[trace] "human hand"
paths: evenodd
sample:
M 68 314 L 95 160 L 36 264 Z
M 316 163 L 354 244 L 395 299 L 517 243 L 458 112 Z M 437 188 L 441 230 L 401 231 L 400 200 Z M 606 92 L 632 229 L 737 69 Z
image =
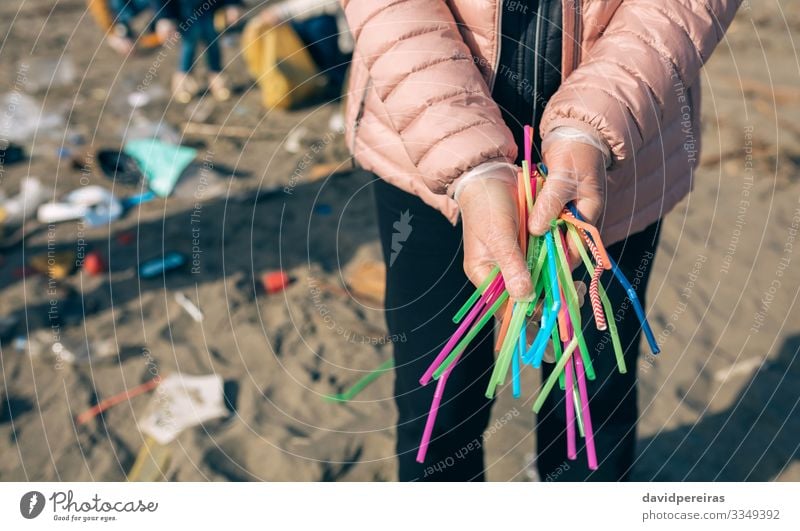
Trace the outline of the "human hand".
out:
M 533 211 L 529 216 L 528 223 L 529 231 L 535 235 L 543 235 L 549 230 L 551 221 L 559 217 L 566 204 L 573 201 L 577 209 L 589 223 L 594 224 L 598 221 L 604 210 L 606 186 L 606 156 L 603 151 L 594 145 L 556 134 L 551 141 L 548 136 L 542 144 L 544 162 L 548 169 L 548 174 L 544 184 L 536 199 Z M 580 256 L 572 241 L 567 239 L 570 265 L 574 268 L 580 263 Z
M 156 24 L 156 32 L 162 44 L 178 38 L 178 34 L 175 22 L 169 19 L 159 19 Z
M 483 176 L 467 182 L 459 191 L 456 198 L 461 211 L 463 230 L 464 252 L 464 271 L 471 282 L 477 286 L 485 279 L 495 265 L 499 267 L 505 281 L 506 288 L 511 298 L 518 300 L 529 300 L 533 289 L 529 272 L 518 242 L 519 226 L 516 185 L 511 171 L 507 170 L 505 175 Z

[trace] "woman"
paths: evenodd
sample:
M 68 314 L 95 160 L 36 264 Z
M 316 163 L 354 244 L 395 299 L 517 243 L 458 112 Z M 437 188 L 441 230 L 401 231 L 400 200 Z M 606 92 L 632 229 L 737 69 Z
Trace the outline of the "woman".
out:
M 659 221 L 690 190 L 700 134 L 698 73 L 730 23 L 740 2 L 733 0 L 593 0 L 486 1 L 464 0 L 405 0 L 390 2 L 351 0 L 343 3 L 355 43 L 348 109 L 348 142 L 357 162 L 383 179 L 374 185 L 387 270 L 386 316 L 390 334 L 408 337 L 408 342 L 395 344 L 398 455 L 400 480 L 480 480 L 485 476 L 482 451 L 460 451 L 474 441 L 480 448 L 491 405 L 483 396 L 493 358 L 490 331 L 466 353 L 451 376 L 425 465 L 414 461 L 434 386 L 420 387 L 417 380 L 454 329 L 450 318 L 476 285 L 498 264 L 512 298 L 530 298 L 532 287 L 517 241 L 517 224 L 524 221 L 532 234 L 542 234 L 570 200 L 600 230 L 611 253 L 643 298 L 657 245 Z M 599 469 L 590 472 L 582 455 L 573 464 L 565 456 L 564 407 L 553 393 L 536 421 L 539 476 L 564 480 L 624 480 L 633 466 L 637 412 L 635 370 L 618 375 L 606 336 L 589 325 L 584 331 L 597 376 L 589 385 Z M 514 179 L 523 124 L 535 125 L 537 149 L 550 172 L 529 220 L 516 220 Z M 605 277 L 629 368 L 637 367 L 639 326 L 618 284 Z M 398 250 L 393 224 L 403 217 L 411 226 Z M 590 308 L 585 306 L 584 322 L 591 323 Z

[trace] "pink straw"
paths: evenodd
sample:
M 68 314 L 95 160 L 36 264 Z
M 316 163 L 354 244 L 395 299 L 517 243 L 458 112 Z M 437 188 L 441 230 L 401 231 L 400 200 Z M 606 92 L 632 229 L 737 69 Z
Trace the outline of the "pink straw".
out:
M 575 360 L 576 369 L 584 428 L 587 452 L 588 463 L 590 470 L 597 470 L 598 466 L 593 436 L 593 432 L 589 409 L 588 396 L 584 372 L 584 368 L 581 356 L 574 356 Z
M 432 378 L 433 374 L 439 366 L 448 356 L 475 319 L 485 308 L 486 303 L 492 299 L 495 293 L 503 282 L 499 275 L 496 280 L 489 286 L 481 297 L 475 304 L 454 333 L 420 379 L 420 384 L 424 386 L 428 384 Z
M 569 460 L 573 460 L 577 459 L 575 420 L 574 397 L 572 392 L 573 386 L 573 381 L 572 360 L 569 360 L 566 365 L 565 385 L 566 389 L 565 395 L 566 399 L 566 415 L 567 437 L 567 452 Z
M 442 374 L 437 383 L 421 441 L 416 459 L 417 463 L 423 463 L 429 446 L 436 418 L 441 402 L 447 380 L 460 358 L 460 354 Z

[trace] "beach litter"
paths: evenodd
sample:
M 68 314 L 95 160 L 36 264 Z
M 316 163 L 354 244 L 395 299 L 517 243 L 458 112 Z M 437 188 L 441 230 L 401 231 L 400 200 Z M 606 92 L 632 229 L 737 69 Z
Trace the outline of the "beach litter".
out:
M 291 282 L 291 278 L 287 273 L 280 271 L 272 271 L 264 273 L 261 278 L 262 285 L 266 293 L 271 294 L 277 293 L 283 291 Z
M 187 312 L 194 321 L 198 322 L 202 322 L 204 319 L 204 315 L 200 309 L 182 292 L 177 292 L 175 295 L 175 299 L 178 304 Z
M 511 301 L 505 287 L 504 280 L 497 267 L 487 276 L 453 318 L 456 330 L 421 377 L 420 384 L 424 386 L 436 379 L 436 387 L 416 459 L 423 463 L 432 437 L 436 418 L 444 393 L 447 380 L 470 343 L 505 303 L 505 310 L 495 349 L 498 353 L 485 395 L 489 399 L 494 399 L 498 387 L 505 384 L 510 374 L 513 397 L 521 397 L 520 372 L 525 365 L 540 369 L 547 345 L 552 344 L 555 362 L 552 372 L 543 382 L 533 403 L 533 409 L 537 414 L 557 383 L 565 393 L 567 457 L 571 460 L 577 459 L 577 431 L 584 440 L 589 469 L 598 467 L 586 381 L 595 379 L 593 364 L 583 337 L 579 298 L 567 259 L 567 242 L 571 241 L 579 252 L 587 271 L 594 272 L 588 289 L 595 327 L 608 331 L 619 371 L 624 374 L 627 370 L 610 301 L 599 278 L 603 270 L 610 271 L 625 289 L 653 354 L 657 354 L 659 349 L 635 291 L 606 251 L 596 228 L 587 223 L 571 203 L 557 220 L 551 221 L 551 230 L 541 237 L 527 234 L 526 225 L 520 223 L 519 242 L 527 261 L 534 289 L 533 301 Z M 531 163 L 533 130 L 527 125 L 524 129 L 525 155 L 517 185 L 517 203 L 519 219 L 527 219 L 534 206 L 538 191 L 546 184 L 547 173 L 545 165 Z M 527 322 L 537 309 L 541 311 L 539 328 L 532 342 L 528 342 Z
M 47 192 L 39 179 L 35 177 L 26 177 L 21 181 L 19 193 L 9 198 L 0 195 L 0 222 L 4 225 L 16 225 L 24 223 L 27 219 L 33 217 L 36 213 L 36 209 L 47 199 Z
M 383 363 L 378 367 L 359 379 L 345 392 L 323 396 L 325 400 L 331 402 L 347 402 L 354 398 L 368 386 L 380 377 L 393 369 L 394 365 L 393 358 Z
M 180 268 L 188 262 L 186 256 L 178 252 L 173 251 L 167 253 L 163 256 L 143 261 L 138 265 L 138 274 L 141 279 L 149 279 Z
M 144 383 L 102 400 L 97 404 L 88 410 L 76 416 L 76 424 L 80 426 L 87 423 L 108 409 L 120 403 L 128 401 L 135 397 L 146 393 L 154 389 L 161 383 L 162 379 L 159 375 Z
M 61 114 L 43 111 L 42 106 L 34 99 L 28 95 L 17 92 L 11 92 L 0 95 L 0 105 L 5 111 L 0 120 L 0 137 L 9 141 L 25 142 L 36 136 L 42 136 L 46 133 L 53 133 L 64 126 L 64 120 Z
M 130 141 L 125 144 L 124 152 L 135 160 L 145 177 L 149 188 L 160 197 L 164 198 L 169 196 L 184 171 L 195 158 L 197 154 L 197 149 L 166 142 L 154 138 Z
M 113 339 L 106 339 L 94 341 L 87 340 L 86 338 L 75 340 L 71 340 L 63 337 L 58 341 L 52 344 L 51 351 L 57 361 L 64 362 L 73 365 L 95 363 L 107 361 L 117 358 L 118 353 L 116 344 Z
M 158 392 L 152 399 L 138 426 L 141 431 L 154 439 L 158 444 L 167 445 L 185 430 L 213 419 L 229 416 L 230 411 L 225 404 L 223 380 L 219 375 L 191 376 L 178 373 L 165 376 L 160 383 Z
M 168 446 L 160 444 L 152 437 L 146 436 L 142 447 L 138 453 L 135 462 L 126 478 L 127 482 L 153 482 L 166 479 L 166 475 L 171 461 L 172 451 Z
M 99 276 L 107 271 L 107 265 L 104 256 L 99 251 L 94 250 L 87 253 L 84 257 L 82 266 L 82 270 L 91 276 Z
M 115 183 L 130 186 L 138 186 L 143 177 L 142 173 L 135 159 L 122 151 L 107 149 L 102 149 L 97 151 L 96 157 L 97 163 L 104 176 L 110 179 Z
M 106 225 L 120 218 L 125 210 L 121 201 L 108 190 L 100 186 L 94 185 L 88 185 L 76 189 L 65 196 L 61 202 L 49 202 L 40 206 L 37 212 L 37 219 L 42 223 L 50 224 L 81 219 L 90 227 L 96 227 Z

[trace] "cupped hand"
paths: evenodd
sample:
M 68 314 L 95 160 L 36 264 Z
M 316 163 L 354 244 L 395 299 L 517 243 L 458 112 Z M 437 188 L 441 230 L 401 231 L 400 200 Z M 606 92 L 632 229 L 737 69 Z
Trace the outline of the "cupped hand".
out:
M 566 204 L 572 201 L 578 210 L 589 223 L 594 224 L 599 220 L 604 210 L 606 187 L 606 166 L 603 152 L 596 147 L 577 141 L 560 139 L 550 142 L 545 141 L 542 145 L 544 162 L 548 169 L 548 175 L 538 195 L 533 210 L 528 219 L 528 228 L 533 235 L 543 235 L 549 230 L 551 221 L 559 217 Z M 570 264 L 574 269 L 580 262 L 580 257 L 571 239 L 567 238 Z

